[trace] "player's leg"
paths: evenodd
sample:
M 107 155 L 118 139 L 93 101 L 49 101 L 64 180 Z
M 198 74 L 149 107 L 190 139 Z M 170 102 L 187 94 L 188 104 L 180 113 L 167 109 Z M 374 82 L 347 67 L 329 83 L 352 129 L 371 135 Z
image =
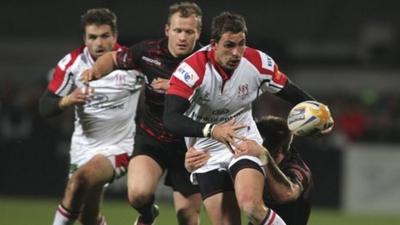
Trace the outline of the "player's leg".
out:
M 167 167 L 168 167 L 167 173 L 165 179 L 165 185 L 170 186 L 173 190 L 173 196 L 175 209 L 179 225 L 196 225 L 200 224 L 200 212 L 202 204 L 202 201 L 198 185 L 193 185 L 190 180 L 190 173 L 185 169 L 184 164 L 184 154 L 186 151 L 186 147 L 183 142 L 172 145 L 169 145 L 167 151 L 172 154 L 167 155 L 169 157 L 168 161 L 174 163 L 168 163 Z
M 89 190 L 88 190 L 79 219 L 83 225 L 91 224 L 98 225 L 106 225 L 107 223 L 104 215 L 100 212 L 103 200 L 103 196 L 105 185 L 104 183 L 100 183 Z M 113 180 L 122 177 L 126 173 L 128 165 L 129 159 L 128 153 L 125 154 L 111 155 L 107 157 L 110 161 L 113 167 L 114 173 L 113 177 L 107 182 L 112 182 Z
M 109 181 L 113 178 L 114 172 L 112 164 L 109 159 L 102 155 L 96 155 L 86 163 L 78 168 L 72 175 L 69 180 L 65 191 L 63 199 L 57 210 L 55 218 L 53 224 L 56 225 L 73 224 L 73 221 L 75 221 L 81 211 L 83 203 L 89 190 L 99 185 L 103 185 Z
M 240 225 L 241 223 L 240 209 L 238 208 L 234 192 L 221 192 L 204 199 L 204 205 L 206 209 L 208 215 L 213 225 Z
M 185 196 L 181 193 L 177 191 L 173 191 L 173 195 L 175 210 L 177 215 L 178 223 L 180 225 L 199 225 L 200 223 L 200 212 L 202 204 L 202 201 L 200 193 L 195 193 L 191 195 L 187 196 Z
M 235 192 L 238 204 L 240 208 L 248 218 L 251 223 L 256 225 L 260 224 L 261 225 L 267 224 L 276 225 L 285 225 L 284 221 L 272 210 L 266 207 L 263 201 L 263 194 L 264 184 L 265 180 L 263 171 L 259 164 L 250 159 L 237 159 L 230 168 L 230 171 L 234 180 Z
M 145 224 L 152 224 L 154 220 L 158 213 L 158 209 L 154 209 L 154 194 L 156 190 L 158 184 L 163 172 L 162 168 L 160 166 L 154 159 L 147 155 L 137 155 L 130 160 L 128 171 L 128 199 L 132 207 L 136 209 L 140 215 L 137 221 L 143 222 Z
M 237 204 L 232 182 L 230 177 L 228 173 L 224 171 L 213 170 L 206 173 L 200 173 L 195 175 L 199 185 L 204 205 L 206 209 L 208 215 L 213 225 L 241 225 L 241 216 L 239 208 Z
M 88 191 L 79 219 L 80 223 L 86 225 L 92 224 L 95 225 L 104 225 L 106 224 L 105 217 L 101 215 L 100 210 L 102 205 L 104 185 L 98 185 Z

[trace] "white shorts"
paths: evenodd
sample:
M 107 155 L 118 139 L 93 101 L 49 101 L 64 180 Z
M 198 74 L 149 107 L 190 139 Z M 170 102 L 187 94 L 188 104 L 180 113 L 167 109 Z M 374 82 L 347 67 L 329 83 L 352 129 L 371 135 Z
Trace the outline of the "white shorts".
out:
M 70 164 L 69 177 L 71 177 L 74 172 L 80 167 L 90 161 L 94 156 L 98 155 L 102 155 L 109 159 L 113 167 L 114 171 L 114 179 L 119 178 L 124 175 L 127 171 L 129 160 L 132 154 L 132 151 L 127 151 L 115 150 L 113 151 L 105 147 L 103 151 L 96 151 L 92 150 L 84 151 L 77 151 L 71 150 L 70 155 Z

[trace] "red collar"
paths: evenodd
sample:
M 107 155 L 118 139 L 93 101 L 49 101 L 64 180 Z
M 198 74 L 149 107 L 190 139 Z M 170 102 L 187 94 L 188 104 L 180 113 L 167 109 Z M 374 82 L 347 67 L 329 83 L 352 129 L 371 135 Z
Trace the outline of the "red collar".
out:
M 208 50 L 208 57 L 210 60 L 212 64 L 216 69 L 221 76 L 222 80 L 225 81 L 231 78 L 232 75 L 234 71 L 227 72 L 223 67 L 218 64 L 215 58 L 215 49 L 213 46 L 209 52 Z

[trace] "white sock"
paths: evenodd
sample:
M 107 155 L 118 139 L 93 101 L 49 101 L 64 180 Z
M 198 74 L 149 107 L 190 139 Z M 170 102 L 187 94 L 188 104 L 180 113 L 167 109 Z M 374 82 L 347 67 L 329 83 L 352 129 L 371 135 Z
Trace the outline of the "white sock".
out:
M 281 217 L 277 214 L 271 209 L 270 208 L 266 216 L 266 217 L 261 224 L 262 225 L 286 225 L 286 224 Z
M 104 215 L 101 215 L 101 216 L 98 221 L 98 225 L 107 225 L 107 223 Z
M 78 216 L 78 214 L 74 214 L 65 209 L 61 204 L 59 205 L 58 206 L 57 211 L 56 211 L 53 223 L 53 225 L 73 225 Z

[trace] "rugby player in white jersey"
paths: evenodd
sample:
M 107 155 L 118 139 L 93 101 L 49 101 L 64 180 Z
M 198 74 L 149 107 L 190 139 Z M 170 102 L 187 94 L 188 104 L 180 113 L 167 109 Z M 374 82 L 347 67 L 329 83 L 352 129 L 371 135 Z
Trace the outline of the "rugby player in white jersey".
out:
M 75 106 L 75 125 L 70 147 L 70 176 L 66 187 L 64 196 L 55 214 L 53 225 L 73 224 L 77 218 L 84 225 L 95 225 L 106 224 L 105 217 L 99 212 L 102 201 L 104 186 L 125 174 L 130 157 L 133 151 L 134 135 L 136 129 L 134 119 L 143 75 L 137 71 L 115 70 L 102 79 L 90 82 L 88 87 L 80 80 L 80 76 L 83 71 L 92 67 L 98 57 L 109 51 L 121 49 L 117 41 L 117 27 L 115 14 L 106 8 L 89 9 L 82 17 L 83 36 L 85 45 L 73 51 L 60 60 L 56 67 L 52 78 L 39 103 L 39 109 L 42 116 L 48 117 L 60 114 L 66 107 Z
M 263 92 L 268 91 L 294 104 L 313 98 L 293 84 L 278 68 L 273 59 L 263 52 L 246 46 L 246 40 L 247 30 L 244 18 L 240 15 L 224 12 L 213 19 L 211 32 L 212 44 L 205 47 L 184 60 L 176 70 L 170 80 L 170 86 L 167 92 L 165 103 L 164 120 L 166 127 L 176 134 L 186 137 L 187 146 L 197 149 L 205 149 L 209 151 L 210 157 L 205 165 L 195 170 L 192 174 L 193 181 L 198 183 L 205 207 L 213 224 L 240 224 L 240 208 L 253 225 L 265 224 L 280 225 L 285 223 L 273 210 L 266 207 L 262 198 L 264 183 L 263 161 L 258 157 L 246 155 L 234 158 L 235 148 L 242 137 L 254 140 L 260 144 L 262 140 L 252 116 L 251 103 Z M 238 204 L 235 211 L 232 206 Z

